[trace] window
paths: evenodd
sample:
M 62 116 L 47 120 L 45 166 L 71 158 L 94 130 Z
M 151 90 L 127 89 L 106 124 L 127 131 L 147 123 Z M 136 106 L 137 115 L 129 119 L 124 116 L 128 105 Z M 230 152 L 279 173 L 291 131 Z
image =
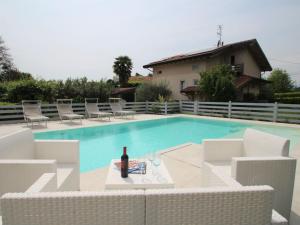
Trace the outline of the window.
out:
M 235 65 L 235 56 L 233 54 L 230 58 L 230 65 Z
M 200 67 L 198 64 L 194 64 L 193 66 L 192 64 L 192 71 L 194 71 L 198 72 Z
M 183 80 L 181 80 L 180 83 L 180 90 L 183 90 L 185 85 L 185 81 Z
M 200 82 L 196 79 L 194 79 L 193 82 L 194 85 L 198 85 L 198 82 Z

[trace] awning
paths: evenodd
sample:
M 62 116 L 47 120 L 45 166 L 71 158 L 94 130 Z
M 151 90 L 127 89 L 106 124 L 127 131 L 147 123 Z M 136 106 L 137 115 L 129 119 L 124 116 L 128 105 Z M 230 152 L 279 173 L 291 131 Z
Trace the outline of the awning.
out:
M 129 93 L 135 93 L 136 88 L 134 87 L 129 87 L 127 88 L 116 88 L 112 91 L 112 95 L 115 95 Z
M 269 81 L 263 79 L 250 76 L 246 75 L 242 75 L 238 77 L 237 77 L 235 81 L 234 82 L 235 87 L 237 88 L 241 88 L 250 83 L 250 82 L 265 83 L 269 83 Z
M 195 85 L 193 86 L 189 86 L 181 90 L 180 92 L 183 93 L 189 94 L 194 93 L 199 91 L 199 87 Z

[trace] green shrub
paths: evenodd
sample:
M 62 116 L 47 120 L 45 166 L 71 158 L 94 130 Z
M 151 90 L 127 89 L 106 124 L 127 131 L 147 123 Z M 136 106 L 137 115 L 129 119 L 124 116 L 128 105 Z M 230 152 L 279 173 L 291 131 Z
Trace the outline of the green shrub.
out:
M 300 96 L 298 97 L 291 97 L 279 98 L 275 98 L 275 101 L 280 103 L 293 104 L 300 104 Z
M 14 103 L 4 102 L 0 102 L 0 106 L 4 106 L 15 105 Z
M 41 100 L 42 96 L 42 90 L 39 86 L 36 80 L 22 80 L 18 81 L 15 81 L 6 83 L 8 84 L 7 89 L 8 89 L 7 96 L 7 100 L 10 102 L 16 103 L 22 101 L 20 100 L 36 99 Z
M 274 96 L 276 102 L 291 104 L 300 104 L 300 92 L 287 92 L 285 93 L 275 93 Z
M 74 79 L 68 78 L 65 82 L 60 80 L 36 80 L 32 79 L 13 81 L 7 82 L 0 85 L 0 100 L 5 101 L 17 103 L 25 99 L 30 99 L 41 100 L 44 102 L 51 103 L 55 102 L 59 98 L 71 98 L 75 102 L 84 102 L 84 98 L 99 98 L 99 101 L 102 102 L 107 101 L 110 95 L 113 86 L 104 80 L 96 81 L 89 81 L 85 78 Z
M 7 89 L 5 85 L 1 84 L 0 85 L 0 99 L 3 99 L 4 95 L 7 93 Z
M 287 92 L 285 93 L 277 93 L 273 94 L 276 96 L 274 97 L 280 97 L 278 98 L 283 97 L 299 97 L 300 96 L 300 92 Z
M 155 83 L 153 82 L 148 82 L 150 83 L 145 83 L 139 86 L 136 91 L 136 97 L 137 101 L 143 101 L 141 102 L 148 101 L 156 101 L 160 98 L 163 98 L 164 100 L 168 100 L 170 97 L 172 93 L 168 86 L 166 82 Z

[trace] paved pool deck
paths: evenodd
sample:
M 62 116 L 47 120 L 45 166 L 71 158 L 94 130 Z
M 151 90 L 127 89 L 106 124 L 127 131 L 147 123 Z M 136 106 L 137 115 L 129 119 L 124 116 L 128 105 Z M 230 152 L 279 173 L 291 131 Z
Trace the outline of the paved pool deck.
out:
M 188 143 L 177 148 L 171 148 L 173 150 L 162 153 L 162 159 L 169 171 L 169 172 L 175 183 L 175 188 L 190 187 L 202 187 L 201 181 L 202 171 L 201 163 L 202 159 L 202 145 L 198 144 Z M 111 124 L 124 123 L 133 121 L 157 119 L 178 116 L 186 116 L 200 118 L 205 118 L 217 120 L 226 120 L 260 124 L 276 125 L 280 130 L 280 126 L 298 128 L 300 133 L 300 125 L 275 123 L 234 119 L 219 118 L 211 117 L 206 117 L 191 115 L 176 114 L 172 115 L 161 115 L 139 114 L 133 119 L 126 119 L 112 118 L 111 122 L 95 120 L 83 120 L 82 126 L 78 120 L 78 122 L 68 123 L 70 122 L 62 123 L 59 121 L 50 121 L 48 124 L 48 128 L 46 128 L 41 125 L 37 125 L 33 127 L 33 131 L 37 132 L 53 130 L 72 129 L 81 127 L 106 125 L 107 124 Z M 95 191 L 104 190 L 104 185 L 109 167 L 105 167 L 81 174 L 81 183 L 80 187 L 82 191 Z M 297 158 L 298 162 L 296 170 L 296 176 L 294 189 L 294 193 L 291 219 L 289 223 L 293 225 L 300 224 L 300 165 L 299 161 L 300 157 L 300 143 L 291 149 L 291 156 Z M 19 129 L 27 127 L 23 122 L 18 124 L 0 124 L 0 135 L 1 136 Z

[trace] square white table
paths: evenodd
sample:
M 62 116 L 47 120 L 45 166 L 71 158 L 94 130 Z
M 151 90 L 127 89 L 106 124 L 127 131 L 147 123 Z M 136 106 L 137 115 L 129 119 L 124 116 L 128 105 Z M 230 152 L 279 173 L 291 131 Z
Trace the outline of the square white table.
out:
M 115 159 L 111 161 L 105 184 L 105 189 L 151 189 L 170 188 L 174 188 L 174 183 L 172 179 L 169 174 L 169 173 L 162 160 L 161 161 L 160 165 L 155 168 L 155 173 L 152 172 L 151 163 L 148 161 L 139 159 L 139 161 L 146 161 L 147 165 L 146 174 L 128 174 L 128 178 L 122 178 L 120 170 L 116 167 L 115 162 L 121 161 L 118 160 Z M 135 160 L 134 158 L 130 160 Z

